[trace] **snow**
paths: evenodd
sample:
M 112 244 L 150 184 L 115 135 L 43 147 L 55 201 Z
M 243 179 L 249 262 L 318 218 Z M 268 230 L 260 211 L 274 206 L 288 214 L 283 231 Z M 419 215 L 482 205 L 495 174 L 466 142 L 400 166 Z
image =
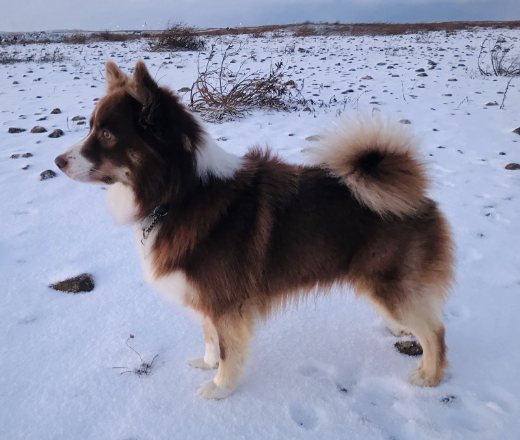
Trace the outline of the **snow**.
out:
M 241 155 L 252 145 L 269 145 L 291 163 L 305 161 L 304 149 L 314 144 L 304 139 L 327 128 L 340 113 L 351 115 L 379 108 L 383 114 L 412 121 L 411 126 L 421 139 L 433 180 L 431 196 L 437 200 L 453 226 L 457 244 L 457 283 L 444 311 L 451 367 L 444 382 L 437 388 L 416 388 L 407 382 L 418 360 L 398 353 L 393 346 L 395 340 L 369 305 L 344 289 L 279 316 L 259 327 L 251 347 L 250 362 L 240 388 L 226 401 L 205 401 L 195 394 L 200 384 L 212 378 L 215 372 L 190 369 L 187 360 L 204 354 L 202 327 L 187 311 L 163 301 L 144 282 L 130 226 L 117 226 L 104 205 L 105 189 L 71 181 L 56 169 L 53 159 L 87 135 L 87 129 L 70 121 L 75 115 L 89 117 L 96 99 L 104 94 L 104 61 L 112 59 L 127 72 L 143 57 L 158 81 L 175 89 L 192 85 L 197 73 L 197 53 L 146 53 L 141 42 L 92 44 L 88 46 L 49 44 L 47 51 L 60 47 L 71 59 L 58 64 L 22 63 L 0 67 L 0 227 L 0 280 L 2 304 L 0 311 L 0 437 L 7 439 L 169 439 L 173 438 L 316 439 L 516 439 L 520 430 L 520 324 L 517 316 L 520 309 L 520 215 L 520 172 L 503 169 L 509 162 L 520 162 L 520 136 L 511 132 L 520 125 L 520 81 L 512 80 L 503 106 L 484 106 L 492 100 L 501 105 L 508 78 L 481 77 L 476 70 L 479 47 L 486 35 L 497 31 L 484 30 L 449 35 L 433 34 L 428 42 L 414 35 L 381 37 L 242 38 L 258 58 L 249 68 L 267 71 L 270 62 L 281 58 L 297 68 L 291 79 L 305 80 L 304 96 L 314 99 L 311 112 L 255 112 L 244 119 L 206 126 L 224 150 Z M 73 295 L 51 290 L 47 285 L 84 272 L 93 273 L 97 287 L 90 293 Z M 138 376 L 113 367 L 139 368 L 141 360 L 124 344 L 130 334 L 136 335 L 129 343 L 148 363 L 157 355 L 150 375 Z M 54 169 L 58 177 L 40 182 L 39 172 Z M 40 52 L 42 46 L 15 46 L 23 54 Z M 54 128 L 62 128 L 66 135 L 56 140 L 46 137 Z M 43 125 L 49 133 L 30 134 L 34 125 Z M 8 134 L 8 127 L 27 128 L 25 133 Z M 28 152 L 34 157 L 13 159 L 9 156 Z M 417 77 L 417 68 L 426 68 L 427 77 Z M 501 32 L 514 42 L 515 30 Z M 439 64 L 429 71 L 428 59 Z M 62 114 L 49 114 L 57 106 Z M 340 94 L 351 87 L 355 93 Z

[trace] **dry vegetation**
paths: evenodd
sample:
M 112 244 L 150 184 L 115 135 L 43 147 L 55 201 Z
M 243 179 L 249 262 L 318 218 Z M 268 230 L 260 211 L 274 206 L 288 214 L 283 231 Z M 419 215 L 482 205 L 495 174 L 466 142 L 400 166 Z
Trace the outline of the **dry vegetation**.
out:
M 149 44 L 152 51 L 175 51 L 184 50 L 195 51 L 202 50 L 205 45 L 204 39 L 199 34 L 197 28 L 189 26 L 181 22 L 168 24 L 167 28 L 159 33 L 150 38 Z
M 66 60 L 67 58 L 61 51 L 58 47 L 54 51 L 50 52 L 43 50 L 38 54 L 20 56 L 20 52 L 16 51 L 0 51 L 0 64 L 11 64 L 25 62 L 49 63 L 62 62 Z
M 258 72 L 247 73 L 243 72 L 243 66 L 248 61 L 257 61 L 253 51 L 239 64 L 235 68 L 231 66 L 237 62 L 233 59 L 238 56 L 244 50 L 241 44 L 236 45 L 232 42 L 224 47 L 217 49 L 216 44 L 212 46 L 204 67 L 198 66 L 198 76 L 191 88 L 190 107 L 201 113 L 206 120 L 219 121 L 240 117 L 255 109 L 288 110 L 305 102 L 294 80 L 287 80 L 283 60 L 273 64 L 267 74 L 262 74 Z M 216 64 L 211 63 L 216 58 L 221 61 Z
M 487 38 L 482 43 L 478 59 L 478 69 L 481 74 L 487 76 L 502 76 L 511 77 L 520 76 L 520 52 L 513 54 L 514 45 L 508 45 L 504 36 L 500 36 L 493 42 Z

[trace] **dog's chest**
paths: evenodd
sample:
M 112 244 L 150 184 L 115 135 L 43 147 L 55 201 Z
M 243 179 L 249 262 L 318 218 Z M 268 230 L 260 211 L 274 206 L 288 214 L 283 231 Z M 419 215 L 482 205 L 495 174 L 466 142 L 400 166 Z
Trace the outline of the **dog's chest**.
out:
M 173 272 L 165 276 L 155 278 L 154 273 L 152 247 L 158 231 L 159 227 L 155 227 L 150 233 L 146 239 L 143 239 L 142 225 L 138 224 L 134 228 L 134 236 L 144 275 L 146 282 L 152 287 L 161 293 L 164 298 L 170 301 L 186 305 L 193 294 L 193 289 L 191 289 L 183 272 L 179 270 Z

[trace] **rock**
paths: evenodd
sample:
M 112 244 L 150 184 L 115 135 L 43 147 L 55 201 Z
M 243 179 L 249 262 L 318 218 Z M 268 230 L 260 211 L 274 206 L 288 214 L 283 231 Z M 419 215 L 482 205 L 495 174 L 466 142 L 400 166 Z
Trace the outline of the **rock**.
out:
M 513 133 L 518 134 L 520 135 L 520 127 L 514 130 L 513 129 Z
M 42 117 L 36 120 L 39 121 L 43 121 L 47 119 L 47 117 L 45 116 L 43 117 Z
M 51 113 L 52 114 L 60 114 L 61 112 L 62 111 L 58 108 L 56 108 L 52 110 Z
M 403 124 L 411 124 L 411 121 L 407 119 L 401 119 L 399 122 Z
M 418 342 L 412 341 L 399 341 L 394 344 L 394 345 L 400 353 L 405 354 L 409 356 L 416 356 L 421 355 L 423 354 L 423 350 L 421 346 Z
M 450 78 L 452 79 L 448 79 L 448 81 L 456 82 L 458 80 L 454 78 Z
M 486 104 L 484 105 L 487 106 L 498 106 L 498 104 L 495 100 L 494 102 L 489 102 Z
M 85 125 L 85 121 L 77 121 L 76 124 L 79 125 Z
M 323 139 L 323 136 L 319 135 L 312 135 L 305 138 L 306 141 L 314 142 L 319 141 Z
M 187 92 L 191 91 L 191 88 L 187 87 L 183 87 L 180 89 L 178 89 L 178 92 L 181 93 Z
M 19 82 L 17 81 L 13 81 L 12 85 L 13 84 L 19 84 Z
M 383 66 L 387 64 L 385 62 L 381 62 L 376 64 L 379 66 Z
M 75 122 L 84 120 L 87 119 L 83 116 L 76 116 L 71 119 L 71 120 Z
M 20 133 L 26 131 L 26 129 L 20 128 L 19 128 L 12 127 L 8 129 L 8 133 Z
M 429 74 L 422 72 L 424 73 L 420 73 L 416 76 L 421 77 L 427 77 L 428 75 Z
M 311 111 L 310 107 L 306 107 L 302 110 L 305 112 L 311 112 Z
M 417 69 L 416 72 L 420 73 L 425 72 L 425 69 L 423 68 L 419 68 L 421 69 Z
M 36 126 L 31 129 L 31 133 L 43 133 L 48 131 L 43 127 L 39 126 Z
M 19 158 L 20 156 L 20 154 L 12 154 L 10 157 L 10 158 L 15 159 Z
M 440 402 L 446 404 L 450 404 L 456 401 L 458 397 L 451 395 L 448 396 L 444 397 L 441 400 L 440 398 Z
M 40 181 L 50 179 L 56 177 L 56 173 L 52 170 L 48 169 L 50 170 L 46 170 L 41 173 L 40 174 Z
M 507 165 L 506 165 L 505 169 L 510 170 L 519 170 L 520 168 L 520 164 L 516 163 L 511 163 Z
M 368 104 L 378 105 L 381 105 L 380 102 L 376 101 L 373 101 Z
M 60 129 L 55 129 L 54 131 L 50 133 L 48 137 L 51 138 L 58 138 L 64 135 L 64 132 Z
M 55 290 L 71 293 L 89 292 L 93 290 L 95 286 L 93 277 L 91 274 L 85 273 L 73 278 L 68 279 L 51 285 L 49 287 Z
M 22 170 L 27 170 L 29 167 L 29 165 L 24 165 L 26 166 L 22 167 Z
M 342 92 L 341 93 L 341 94 L 354 93 L 354 90 L 353 89 L 350 89 L 346 90 Z
M 28 152 L 28 153 L 23 154 L 21 157 L 24 158 L 32 157 L 33 156 L 32 154 Z
M 294 80 L 291 80 L 287 81 L 284 85 L 284 86 L 293 88 L 297 88 L 297 86 Z
M 227 137 L 223 136 L 221 137 L 220 137 L 216 140 L 219 141 L 227 141 L 228 139 Z
M 372 80 L 373 78 L 373 77 L 369 75 L 365 75 L 367 76 L 361 78 L 361 79 L 366 80 Z

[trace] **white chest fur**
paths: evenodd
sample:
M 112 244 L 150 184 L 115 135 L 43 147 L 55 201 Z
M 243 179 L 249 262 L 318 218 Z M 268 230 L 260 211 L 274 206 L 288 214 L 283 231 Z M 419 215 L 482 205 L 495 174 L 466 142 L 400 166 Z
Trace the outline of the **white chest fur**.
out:
M 121 225 L 128 224 L 134 224 L 134 236 L 144 275 L 146 282 L 161 293 L 167 300 L 179 303 L 185 305 L 189 300 L 193 299 L 194 291 L 188 284 L 185 274 L 181 271 L 176 271 L 168 275 L 158 278 L 154 277 L 153 260 L 151 253 L 152 247 L 157 234 L 160 228 L 160 223 L 152 230 L 146 240 L 143 240 L 142 226 L 140 222 L 136 217 L 137 210 L 135 205 L 133 192 L 131 188 L 120 183 L 116 183 L 109 188 L 107 196 L 107 204 L 109 209 L 117 223 Z

